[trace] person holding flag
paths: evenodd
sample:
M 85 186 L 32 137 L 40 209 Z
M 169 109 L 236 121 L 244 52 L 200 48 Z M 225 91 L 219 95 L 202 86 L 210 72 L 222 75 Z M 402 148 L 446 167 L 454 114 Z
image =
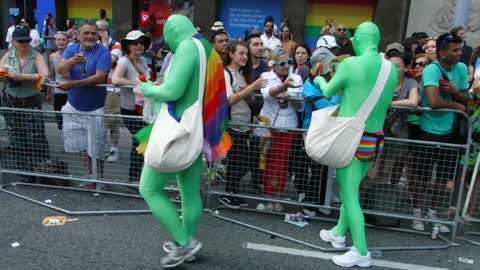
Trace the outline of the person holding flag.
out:
M 4 55 L 0 61 L 0 70 L 1 78 L 8 81 L 6 89 L 2 95 L 2 105 L 6 107 L 26 109 L 31 109 L 42 110 L 43 97 L 36 86 L 37 82 L 48 75 L 48 68 L 43 56 L 30 45 L 31 38 L 29 29 L 24 26 L 17 26 L 12 34 L 13 47 Z M 49 158 L 48 151 L 48 142 L 45 135 L 45 127 L 42 114 L 29 112 L 21 112 L 7 111 L 4 117 L 11 129 L 11 153 L 15 158 L 17 166 L 16 169 L 24 171 L 32 171 L 34 164 Z

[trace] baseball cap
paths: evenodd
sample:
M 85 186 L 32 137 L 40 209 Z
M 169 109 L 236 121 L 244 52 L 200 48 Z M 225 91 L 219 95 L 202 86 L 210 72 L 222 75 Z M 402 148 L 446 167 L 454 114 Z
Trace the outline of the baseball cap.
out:
M 397 42 L 393 42 L 395 43 L 388 44 L 386 48 L 386 51 L 384 52 L 389 52 L 389 51 L 394 49 L 401 53 L 405 53 L 404 46 Z
M 12 39 L 18 41 L 31 41 L 30 32 L 30 31 L 27 27 L 23 26 L 16 26 L 12 34 Z
M 324 47 L 328 49 L 330 49 L 338 46 L 334 37 L 330 35 L 323 35 L 325 36 L 321 36 L 317 42 L 317 48 Z

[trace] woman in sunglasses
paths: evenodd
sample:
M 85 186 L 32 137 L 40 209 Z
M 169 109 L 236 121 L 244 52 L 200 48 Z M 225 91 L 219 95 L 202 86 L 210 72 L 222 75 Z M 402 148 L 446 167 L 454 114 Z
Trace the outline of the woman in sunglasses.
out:
M 40 76 L 44 77 L 48 76 L 48 68 L 43 56 L 30 45 L 31 40 L 30 31 L 27 26 L 17 26 L 12 33 L 13 47 L 4 55 L 0 61 L 0 71 L 8 72 L 8 84 L 2 96 L 2 103 L 4 107 L 41 110 L 42 108 L 43 97 L 36 88 L 36 82 Z M 42 118 L 42 114 L 27 112 L 12 112 L 5 113 L 5 119 L 11 130 L 12 155 L 14 155 L 17 163 L 16 169 L 23 170 L 32 171 L 35 162 L 39 162 L 48 158 L 48 143 L 46 139 L 45 132 L 44 122 Z
M 302 110 L 302 101 L 287 99 L 290 97 L 296 97 L 300 96 L 303 90 L 303 83 L 301 77 L 296 74 L 289 74 L 290 67 L 293 63 L 293 61 L 281 46 L 277 46 L 271 54 L 271 58 L 268 64 L 273 69 L 269 72 L 265 72 L 260 77 L 268 81 L 267 85 L 261 89 L 262 94 L 264 98 L 264 104 L 259 114 L 269 120 L 270 126 L 275 128 L 271 130 L 271 144 L 267 159 L 264 177 L 264 191 L 267 196 L 284 190 L 286 182 L 288 162 L 291 145 L 295 137 L 295 133 L 286 131 L 286 129 L 298 127 L 298 122 L 297 111 Z M 279 210 L 279 206 L 274 208 Z
M 150 73 L 146 59 L 142 55 L 150 45 L 150 40 L 142 31 L 135 30 L 128 33 L 126 37 L 121 41 L 121 45 L 124 55 L 119 59 L 112 75 L 112 82 L 116 85 L 139 85 L 140 81 L 140 77 L 147 79 L 146 80 L 150 79 Z M 121 114 L 131 116 L 143 116 L 143 109 L 140 104 L 143 104 L 143 97 L 137 97 L 132 88 L 121 88 Z M 136 150 L 138 143 L 133 137 L 130 156 L 129 181 L 131 182 L 138 183 L 143 165 L 143 159 Z M 132 135 L 138 132 L 144 126 L 143 122 L 137 119 L 129 118 L 125 118 L 123 122 Z
M 293 35 L 291 31 L 291 27 L 288 21 L 283 21 L 280 26 L 281 36 L 280 34 L 281 45 L 285 51 L 289 56 L 293 56 L 294 54 L 294 48 L 296 47 L 296 43 L 292 40 Z

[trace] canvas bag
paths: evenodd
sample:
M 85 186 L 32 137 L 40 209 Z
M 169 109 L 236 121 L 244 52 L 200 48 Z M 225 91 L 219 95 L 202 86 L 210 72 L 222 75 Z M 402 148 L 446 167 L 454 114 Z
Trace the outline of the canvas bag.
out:
M 336 168 L 342 168 L 348 166 L 351 162 L 357 149 L 365 128 L 365 123 L 380 97 L 389 76 L 391 68 L 391 64 L 388 60 L 382 59 L 382 64 L 378 78 L 373 89 L 355 117 L 337 117 L 340 105 L 337 105 L 312 112 L 311 124 L 305 139 L 305 146 L 307 154 L 314 160 L 322 164 Z
M 150 138 L 145 153 L 145 163 L 160 172 L 177 172 L 187 168 L 192 165 L 202 152 L 204 143 L 203 114 L 203 102 L 206 74 L 206 56 L 204 48 L 200 41 L 193 39 L 198 49 L 200 62 L 199 85 L 199 92 L 197 101 L 192 106 L 185 110 L 181 119 L 179 122 L 170 115 L 167 103 L 163 103 L 160 111 L 155 120 Z

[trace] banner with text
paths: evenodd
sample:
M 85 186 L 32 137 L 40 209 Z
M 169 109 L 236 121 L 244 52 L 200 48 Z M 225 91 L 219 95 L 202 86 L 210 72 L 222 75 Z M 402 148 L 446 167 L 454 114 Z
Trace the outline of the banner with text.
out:
M 243 38 L 247 30 L 250 34 L 256 29 L 263 33 L 264 29 L 263 25 L 266 16 L 272 16 L 278 28 L 282 19 L 281 15 L 282 7 L 282 0 L 244 0 L 240 1 L 236 0 L 221 0 L 221 8 L 220 19 L 224 24 L 226 30 L 229 34 L 231 39 Z

